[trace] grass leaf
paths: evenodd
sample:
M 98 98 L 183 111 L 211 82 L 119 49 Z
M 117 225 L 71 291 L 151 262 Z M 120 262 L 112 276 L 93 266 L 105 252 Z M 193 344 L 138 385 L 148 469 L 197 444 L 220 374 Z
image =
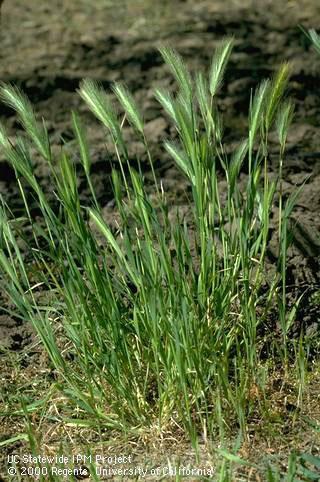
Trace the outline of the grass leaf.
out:
M 233 38 L 227 38 L 219 42 L 219 43 L 215 50 L 211 65 L 210 72 L 210 78 L 209 83 L 211 96 L 214 97 L 217 93 L 221 87 L 223 78 L 227 64 L 229 60 L 232 51 L 234 40 L 233 42 Z

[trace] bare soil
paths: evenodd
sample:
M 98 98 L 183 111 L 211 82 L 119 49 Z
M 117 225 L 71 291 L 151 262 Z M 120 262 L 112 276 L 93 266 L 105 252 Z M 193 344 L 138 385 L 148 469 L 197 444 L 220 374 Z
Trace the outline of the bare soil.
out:
M 233 35 L 237 39 L 221 95 L 220 106 L 225 118 L 225 141 L 231 146 L 245 134 L 247 114 L 251 90 L 266 76 L 271 76 L 284 59 L 293 64 L 289 91 L 296 104 L 295 118 L 290 132 L 284 170 L 285 176 L 285 191 L 287 195 L 307 180 L 293 215 L 293 244 L 288 265 L 288 283 L 293 295 L 305 293 L 291 335 L 298 336 L 302 327 L 313 337 L 320 336 L 320 319 L 318 295 L 320 288 L 320 58 L 312 49 L 297 25 L 317 28 L 320 24 L 320 5 L 317 0 L 283 1 L 270 0 L 252 1 L 247 0 L 183 1 L 174 0 L 159 2 L 133 0 L 113 2 L 109 0 L 52 0 L 46 3 L 35 0 L 10 0 L 3 4 L 0 38 L 0 81 L 13 83 L 21 87 L 33 103 L 37 114 L 47 120 L 54 148 L 58 151 L 63 141 L 73 150 L 74 140 L 70 125 L 70 110 L 80 111 L 87 124 L 93 162 L 93 179 L 100 202 L 104 205 L 112 206 L 110 178 L 112 156 L 108 151 L 103 130 L 88 112 L 76 91 L 82 78 L 87 77 L 100 81 L 107 89 L 115 81 L 125 82 L 133 93 L 144 115 L 158 174 L 169 191 L 176 205 L 183 204 L 184 179 L 164 152 L 161 141 L 176 134 L 152 94 L 156 87 L 174 88 L 174 83 L 157 50 L 160 45 L 171 45 L 183 55 L 192 70 L 207 69 L 217 41 L 226 35 Z M 0 345 L 11 352 L 22 353 L 35 339 L 32 328 L 15 318 L 0 312 Z M 17 190 L 14 173 L 0 152 L 0 192 L 14 213 L 19 213 L 22 206 Z M 0 116 L 10 135 L 15 135 L 20 128 L 13 112 L 0 104 Z M 37 159 L 37 172 L 42 184 L 50 196 L 50 181 L 47 167 Z M 270 170 L 276 172 L 278 165 L 276 142 L 271 145 Z M 130 144 L 133 156 L 137 154 L 143 157 L 140 145 L 133 139 Z M 89 195 L 80 179 L 79 188 L 84 199 Z M 4 371 L 4 381 L 8 384 L 12 383 L 12 374 Z M 271 266 L 276 256 L 271 243 L 269 257 Z M 0 440 L 13 435 L 10 431 L 0 435 Z M 34 356 L 41 358 L 40 350 L 36 347 Z

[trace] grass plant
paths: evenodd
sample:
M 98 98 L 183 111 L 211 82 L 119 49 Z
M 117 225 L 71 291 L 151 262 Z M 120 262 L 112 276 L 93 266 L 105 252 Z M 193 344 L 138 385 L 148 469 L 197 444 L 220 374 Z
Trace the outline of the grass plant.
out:
M 164 147 L 189 182 L 191 194 L 192 225 L 177 212 L 174 222 L 170 218 L 167 194 L 157 176 L 145 132 L 143 117 L 127 87 L 115 83 L 113 91 L 125 115 L 121 117 L 106 92 L 92 80 L 83 80 L 78 93 L 106 129 L 113 143 L 118 169 L 113 168 L 111 177 L 116 208 L 120 221 L 115 231 L 105 221 L 90 175 L 91 161 L 85 128 L 76 112 L 72 117 L 73 130 L 78 143 L 81 163 L 92 197 L 85 206 L 80 199 L 77 183 L 77 165 L 64 148 L 58 158 L 53 155 L 45 122 L 38 122 L 29 101 L 18 88 L 2 83 L 0 90 L 1 101 L 15 110 L 25 133 L 11 142 L 2 125 L 0 129 L 0 147 L 15 171 L 25 208 L 24 216 L 16 219 L 3 201 L 0 210 L 0 253 L 1 285 L 11 300 L 6 310 L 33 324 L 60 378 L 59 386 L 74 411 L 68 421 L 79 425 L 108 427 L 136 437 L 148 431 L 160 435 L 176 427 L 188 436 L 195 448 L 201 437 L 207 442 L 218 433 L 222 439 L 235 428 L 244 438 L 248 421 L 253 412 L 266 416 L 264 397 L 269 375 L 267 364 L 262 367 L 261 351 L 263 342 L 268 356 L 275 356 L 274 364 L 289 370 L 292 345 L 288 335 L 297 308 L 288 306 L 286 290 L 286 263 L 289 240 L 289 219 L 298 192 L 285 200 L 282 191 L 282 173 L 287 135 L 293 112 L 292 103 L 284 97 L 291 69 L 284 63 L 273 79 L 263 81 L 252 95 L 249 110 L 248 133 L 231 155 L 227 155 L 223 140 L 223 125 L 217 99 L 233 43 L 233 39 L 224 39 L 214 54 L 209 75 L 191 75 L 179 54 L 172 49 L 162 48 L 161 53 L 176 81 L 175 94 L 159 89 L 154 94 L 177 130 L 177 139 L 165 141 Z M 153 190 L 146 186 L 142 166 L 135 170 L 123 134 L 124 122 L 129 123 L 145 147 L 154 180 Z M 278 264 L 272 276 L 266 277 L 268 243 L 270 238 L 272 213 L 279 192 L 278 241 Z M 49 201 L 35 175 L 33 157 L 35 152 L 49 165 L 55 202 Z M 275 128 L 279 141 L 279 172 L 275 179 L 268 176 L 268 133 Z M 271 318 L 278 321 L 280 336 L 267 343 L 260 334 Z M 24 226 L 29 226 L 33 235 L 27 239 L 28 250 L 21 248 Z M 35 222 L 30 203 L 36 204 L 41 214 L 41 222 Z M 31 260 L 36 268 L 36 281 L 30 279 L 28 264 Z M 221 178 L 227 181 L 226 191 L 221 189 Z M 241 172 L 244 167 L 247 173 L 244 186 Z M 305 369 L 300 360 L 299 373 Z M 298 395 L 301 401 L 302 383 Z

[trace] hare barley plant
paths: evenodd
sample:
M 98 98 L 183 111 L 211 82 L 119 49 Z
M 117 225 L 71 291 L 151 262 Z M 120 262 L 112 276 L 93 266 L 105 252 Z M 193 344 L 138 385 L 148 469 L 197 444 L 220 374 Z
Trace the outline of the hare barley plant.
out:
M 288 129 L 293 111 L 292 103 L 284 98 L 290 71 L 285 63 L 273 78 L 262 82 L 251 97 L 247 135 L 230 156 L 225 153 L 222 123 L 217 100 L 233 44 L 232 39 L 225 39 L 217 46 L 208 75 L 190 73 L 178 53 L 168 47 L 160 50 L 176 82 L 177 90 L 174 94 L 159 88 L 154 94 L 177 130 L 177 140 L 166 140 L 164 147 L 188 181 L 192 193 L 190 202 L 191 224 L 177 211 L 175 221 L 170 217 L 167 195 L 157 177 L 145 132 L 144 121 L 132 95 L 124 85 L 115 84 L 113 90 L 127 121 L 145 147 L 154 181 L 153 192 L 146 188 L 142 172 L 134 170 L 123 135 L 123 121 L 106 92 L 93 80 L 83 80 L 79 95 L 111 135 L 118 164 L 111 177 L 115 202 L 120 221 L 116 231 L 104 219 L 91 178 L 91 159 L 84 126 L 76 112 L 72 117 L 73 130 L 78 143 L 82 167 L 93 198 L 85 206 L 80 202 L 75 163 L 64 149 L 58 159 L 53 156 L 45 123 L 38 123 L 28 98 L 15 87 L 2 83 L 0 91 L 1 101 L 16 111 L 25 132 L 12 142 L 1 125 L 0 144 L 2 152 L 15 171 L 26 213 L 16 219 L 3 200 L 0 212 L 0 250 L 1 284 L 20 318 L 33 324 L 61 380 L 60 386 L 74 410 L 73 418 L 88 424 L 99 424 L 134 434 L 151 429 L 159 433 L 178 425 L 196 442 L 199 431 L 208 434 L 214 429 L 223 434 L 235 421 L 243 432 L 252 409 L 252 387 L 266 383 L 259 361 L 259 328 L 267 321 L 271 310 L 280 323 L 282 332 L 277 347 L 284 363 L 288 360 L 288 332 L 294 314 L 286 305 L 286 256 L 288 245 L 288 221 L 295 197 L 282 201 L 282 167 Z M 278 228 L 278 264 L 272 276 L 266 279 L 266 260 L 271 216 L 276 194 L 280 192 Z M 32 155 L 35 151 L 49 167 L 55 202 L 49 201 L 35 175 Z M 279 175 L 272 181 L 268 174 L 268 136 L 272 129 L 277 131 L 279 142 Z M 42 219 L 35 223 L 30 206 L 30 199 L 37 204 Z M 240 184 L 240 172 L 245 164 L 247 174 L 246 185 Z M 30 276 L 30 263 L 37 267 L 37 280 Z M 33 233 L 22 249 L 23 232 Z M 221 189 L 219 178 L 227 180 L 227 188 Z

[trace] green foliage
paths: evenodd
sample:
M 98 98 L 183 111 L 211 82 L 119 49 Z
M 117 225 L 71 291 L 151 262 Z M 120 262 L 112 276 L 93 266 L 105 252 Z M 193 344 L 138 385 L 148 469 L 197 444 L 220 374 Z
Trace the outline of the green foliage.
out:
M 243 434 L 252 408 L 250 393 L 253 384 L 258 384 L 258 328 L 268 318 L 271 307 L 275 316 L 281 317 L 283 333 L 281 354 L 287 354 L 287 329 L 293 318 L 285 303 L 285 271 L 288 242 L 288 222 L 294 199 L 290 199 L 279 212 L 279 266 L 271 280 L 266 281 L 266 253 L 270 230 L 270 219 L 276 190 L 281 184 L 281 173 L 276 181 L 269 181 L 266 163 L 267 135 L 276 120 L 282 160 L 286 136 L 292 115 L 292 106 L 283 98 L 289 70 L 285 64 L 272 81 L 264 81 L 258 88 L 250 105 L 248 135 L 228 158 L 223 145 L 220 115 L 215 101 L 232 48 L 232 40 L 226 39 L 216 49 L 208 78 L 198 74 L 195 81 L 178 54 L 173 49 L 160 49 L 178 83 L 178 93 L 174 95 L 158 90 L 155 95 L 174 124 L 178 134 L 178 141 L 166 141 L 165 147 L 190 184 L 192 191 L 190 206 L 191 227 L 178 212 L 174 220 L 169 217 L 169 205 L 164 191 L 159 189 L 154 171 L 154 193 L 147 190 L 141 173 L 137 173 L 130 163 L 122 132 L 123 124 L 108 96 L 100 86 L 88 79 L 82 82 L 79 93 L 89 108 L 111 134 L 122 177 L 113 169 L 112 182 L 119 219 L 117 231 L 107 224 L 97 200 L 90 176 L 91 161 L 85 130 L 77 114 L 73 114 L 72 121 L 81 161 L 92 196 L 92 202 L 85 206 L 80 202 L 74 162 L 65 152 L 53 163 L 45 124 L 38 125 L 28 100 L 18 89 L 5 85 L 0 88 L 1 99 L 17 111 L 25 131 L 24 139 L 8 142 L 4 129 L 0 128 L 0 146 L 16 172 L 33 236 L 27 256 L 39 267 L 37 283 L 31 284 L 23 250 L 18 241 L 20 232 L 4 204 L 0 210 L 0 266 L 3 273 L 2 285 L 22 317 L 33 323 L 56 369 L 63 378 L 62 388 L 82 419 L 132 433 L 155 428 L 160 432 L 175 423 L 180 424 L 196 446 L 199 430 L 224 432 L 232 420 L 237 422 Z M 114 91 L 129 121 L 145 146 L 152 170 L 153 164 L 144 131 L 143 119 L 128 89 L 116 83 Z M 50 204 L 33 172 L 31 148 L 36 148 L 51 168 L 52 188 L 59 203 L 58 211 Z M 29 184 L 42 213 L 42 228 L 33 223 L 21 177 Z M 247 186 L 242 185 L 239 178 L 241 166 L 248 162 Z M 221 171 L 228 183 L 222 192 L 219 178 Z M 43 291 L 50 293 L 50 304 L 41 301 Z
M 225 39 L 219 43 L 216 49 L 215 55 L 213 57 L 211 65 L 209 83 L 211 96 L 214 97 L 218 92 L 221 86 L 225 70 L 229 60 L 232 51 L 233 43 L 233 39 Z
M 310 29 L 308 33 L 309 33 L 309 37 L 318 53 L 320 53 L 320 37 L 314 29 Z

